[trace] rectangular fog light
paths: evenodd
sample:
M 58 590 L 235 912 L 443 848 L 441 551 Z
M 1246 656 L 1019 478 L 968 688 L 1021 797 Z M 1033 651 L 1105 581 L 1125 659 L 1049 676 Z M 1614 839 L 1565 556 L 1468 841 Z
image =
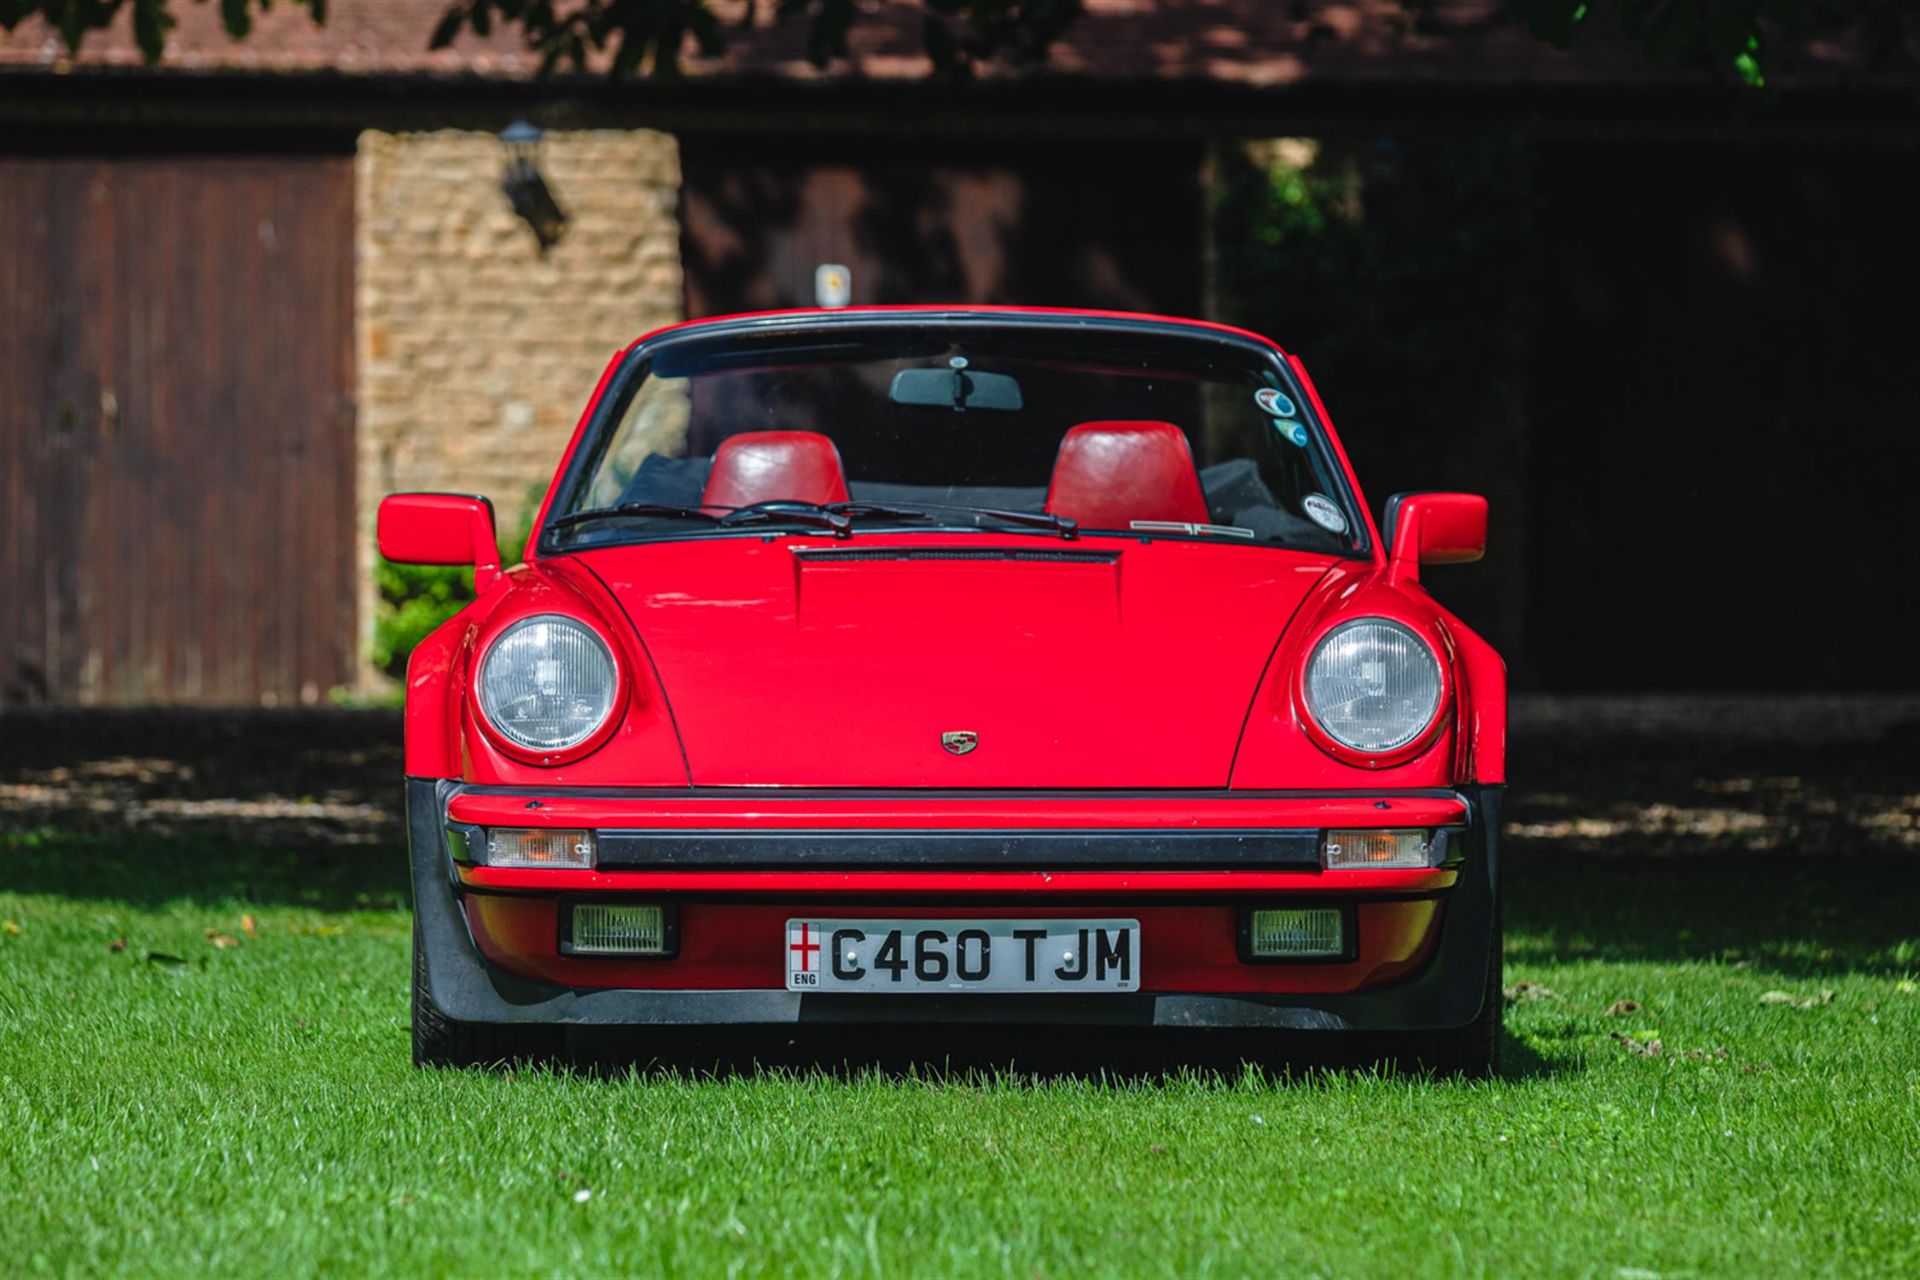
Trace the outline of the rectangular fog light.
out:
M 1444 851 L 1444 832 L 1423 829 L 1328 830 L 1323 841 L 1323 865 L 1329 869 L 1419 869 L 1436 865 Z
M 576 904 L 571 909 L 567 952 L 578 955 L 666 955 L 672 949 L 666 909 L 660 904 Z
M 1339 957 L 1345 953 L 1344 914 L 1340 908 L 1308 908 L 1304 909 L 1256 909 L 1249 912 L 1247 935 L 1247 954 L 1250 959 L 1322 959 Z
M 595 851 L 594 832 L 586 830 L 493 828 L 487 831 L 485 862 L 490 867 L 523 868 L 591 868 L 594 864 Z

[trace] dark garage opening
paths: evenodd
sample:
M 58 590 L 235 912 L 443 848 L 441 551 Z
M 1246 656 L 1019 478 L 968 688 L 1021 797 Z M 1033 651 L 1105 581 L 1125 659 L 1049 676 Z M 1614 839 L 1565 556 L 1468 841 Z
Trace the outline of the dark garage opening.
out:
M 1197 314 L 1202 304 L 1200 148 L 1199 142 L 1117 143 L 1110 141 L 1036 142 L 996 139 L 796 139 L 694 134 L 681 136 L 683 252 L 689 318 L 816 303 L 815 268 L 830 263 L 851 268 L 851 304 L 955 303 L 1076 306 Z
M 1685 144 L 1640 140 L 1542 145 L 1534 174 L 1541 260 L 1531 389 L 1528 649 L 1536 684 L 1554 690 L 1860 690 L 1917 688 L 1915 570 L 1920 560 L 1920 423 L 1914 377 L 1920 336 L 1920 166 L 1911 147 L 1826 144 Z

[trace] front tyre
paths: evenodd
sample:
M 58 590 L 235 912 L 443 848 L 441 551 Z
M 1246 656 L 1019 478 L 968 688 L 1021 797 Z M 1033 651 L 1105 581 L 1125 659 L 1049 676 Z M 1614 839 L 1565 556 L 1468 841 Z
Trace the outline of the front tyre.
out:
M 427 985 L 425 949 L 417 919 L 413 932 L 412 996 L 411 1009 L 413 1063 L 418 1067 L 444 1068 L 483 1067 L 550 1058 L 558 1046 L 558 1037 L 546 1027 L 463 1022 L 449 1018 L 433 1004 Z

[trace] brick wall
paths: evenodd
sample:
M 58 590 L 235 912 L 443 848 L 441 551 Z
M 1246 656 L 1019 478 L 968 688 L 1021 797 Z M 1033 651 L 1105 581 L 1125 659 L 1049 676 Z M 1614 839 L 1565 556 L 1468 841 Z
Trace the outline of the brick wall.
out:
M 677 201 L 680 177 L 677 146 L 670 135 L 634 130 L 549 133 L 539 165 L 569 222 L 562 240 L 543 255 L 500 189 L 503 149 L 491 134 L 450 131 L 415 134 L 362 133 L 357 166 L 358 486 L 361 536 L 360 631 L 364 641 L 372 623 L 373 514 L 382 496 L 402 489 L 478 492 L 493 498 L 504 529 L 520 521 L 531 490 L 544 488 L 586 399 L 611 354 L 639 334 L 680 318 L 682 302 Z

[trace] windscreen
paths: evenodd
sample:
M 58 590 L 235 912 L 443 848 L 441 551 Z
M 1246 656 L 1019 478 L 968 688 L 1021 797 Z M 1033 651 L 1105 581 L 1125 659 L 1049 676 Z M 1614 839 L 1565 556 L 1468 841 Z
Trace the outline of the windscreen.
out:
M 548 524 L 548 536 L 565 547 L 652 537 L 713 536 L 749 526 L 852 529 L 1053 528 L 1089 535 L 1198 539 L 1339 553 L 1357 547 L 1357 513 L 1328 446 L 1276 353 L 1200 330 L 905 322 L 858 325 L 841 322 L 793 332 L 686 331 L 639 353 L 591 435 Z

